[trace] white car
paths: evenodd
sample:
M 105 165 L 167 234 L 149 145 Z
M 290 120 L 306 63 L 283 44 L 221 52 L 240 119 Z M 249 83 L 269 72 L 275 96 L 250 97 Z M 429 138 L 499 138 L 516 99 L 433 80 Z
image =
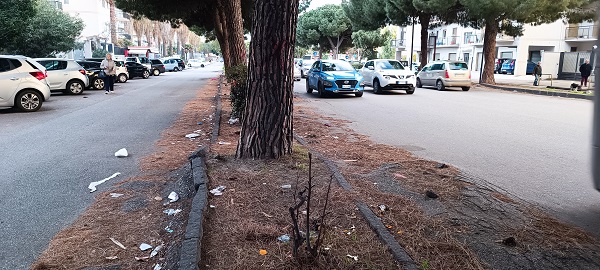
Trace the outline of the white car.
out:
M 169 59 L 161 59 L 165 67 L 165 70 L 168 71 L 172 71 L 176 72 L 181 70 L 180 66 L 179 68 L 179 63 L 173 58 Z
M 201 59 L 189 59 L 187 65 L 192 68 L 200 67 L 202 68 L 206 66 L 206 62 Z
M 46 68 L 47 72 L 47 79 L 51 91 L 59 90 L 65 93 L 77 95 L 82 94 L 84 90 L 89 86 L 89 81 L 86 72 L 86 70 L 73 60 L 57 58 L 36 58 L 34 60 Z
M 306 59 L 301 59 L 303 60 L 299 62 L 301 73 L 301 77 L 303 78 L 307 76 L 308 72 L 311 68 L 315 61 L 316 60 Z
M 398 60 L 378 59 L 367 61 L 360 71 L 365 84 L 372 87 L 375 94 L 379 94 L 384 90 L 401 89 L 406 90 L 406 94 L 413 94 L 416 87 L 416 76 L 413 71 L 404 67 Z
M 46 79 L 47 75 L 45 68 L 34 60 L 28 57 L 11 55 L 12 56 L 0 55 L 0 107 L 15 107 L 21 111 L 30 112 L 36 111 L 40 109 L 43 102 L 47 101 L 50 97 L 50 88 Z
M 294 70 L 293 75 L 294 81 L 299 81 L 301 80 L 301 76 L 302 74 L 299 66 L 295 65 L 294 66 Z

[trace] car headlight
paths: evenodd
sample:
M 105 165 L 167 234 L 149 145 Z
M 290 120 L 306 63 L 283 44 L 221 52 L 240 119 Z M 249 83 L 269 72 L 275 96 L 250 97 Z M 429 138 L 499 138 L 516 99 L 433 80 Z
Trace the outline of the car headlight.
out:
M 389 80 L 390 80 L 390 77 L 388 76 L 383 76 L 384 79 Z
M 328 76 L 324 78 L 329 81 L 333 81 L 336 79 L 334 77 Z

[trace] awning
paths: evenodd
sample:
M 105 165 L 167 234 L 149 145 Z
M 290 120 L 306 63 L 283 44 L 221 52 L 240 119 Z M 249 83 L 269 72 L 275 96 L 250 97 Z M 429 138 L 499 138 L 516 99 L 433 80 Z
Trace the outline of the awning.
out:
M 148 49 L 130 49 L 128 52 L 129 55 L 135 54 L 136 55 L 146 55 L 146 53 L 150 50 Z

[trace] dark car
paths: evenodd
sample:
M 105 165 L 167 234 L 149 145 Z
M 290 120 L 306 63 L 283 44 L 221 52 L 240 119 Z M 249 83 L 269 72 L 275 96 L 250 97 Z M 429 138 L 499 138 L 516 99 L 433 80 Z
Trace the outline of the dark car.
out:
M 100 90 L 104 89 L 104 82 L 103 78 L 98 77 L 101 70 L 100 66 L 100 62 L 91 61 L 77 60 L 76 62 L 80 65 L 86 70 L 86 74 L 90 83 L 89 84 L 89 88 L 94 89 Z
M 127 82 L 128 78 L 129 80 L 129 75 L 126 68 L 124 68 L 124 62 L 119 60 L 114 60 L 117 66 L 117 72 L 116 76 L 117 76 L 116 82 L 123 83 Z M 106 58 L 85 58 L 81 61 L 97 62 L 100 63 Z
M 501 69 L 499 73 L 508 74 L 514 74 L 515 65 L 516 61 L 515 59 L 508 59 L 503 62 Z M 529 74 L 533 74 L 533 70 L 536 65 L 535 63 L 529 60 L 527 61 L 526 70 L 526 74 L 529 75 Z
M 165 72 L 165 66 L 161 60 L 157 59 L 152 59 L 151 62 L 152 71 L 152 75 L 157 76 L 161 75 L 160 74 Z
M 130 79 L 131 78 L 138 77 L 143 77 L 141 78 L 147 79 L 150 77 L 150 73 L 149 69 L 145 66 L 139 63 L 135 62 L 126 62 L 125 65 L 128 71 Z

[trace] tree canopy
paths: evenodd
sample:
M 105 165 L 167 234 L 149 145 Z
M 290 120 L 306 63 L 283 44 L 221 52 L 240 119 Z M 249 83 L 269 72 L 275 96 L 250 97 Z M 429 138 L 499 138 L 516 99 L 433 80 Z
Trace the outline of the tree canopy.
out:
M 29 25 L 31 16 L 35 12 L 34 5 L 34 0 L 4 0 L 0 2 L 0 41 L 0 51 L 12 49 L 13 44 L 18 44 L 19 42 L 18 38 L 26 29 L 27 25 Z
M 352 41 L 355 47 L 364 50 L 361 54 L 361 58 L 374 59 L 377 55 L 375 49 L 383 46 L 390 41 L 391 35 L 387 30 L 383 35 L 380 30 L 370 31 L 360 30 L 352 33 Z
M 318 46 L 321 52 L 325 49 L 332 49 L 335 56 L 339 53 L 340 49 L 351 43 L 352 27 L 350 19 L 346 15 L 340 5 L 325 5 L 314 10 L 308 11 L 300 16 L 298 20 L 297 33 L 297 41 L 300 46 Z
M 44 57 L 51 56 L 59 52 L 64 52 L 72 50 L 75 46 L 75 42 L 84 28 L 84 24 L 80 19 L 72 17 L 58 9 L 49 2 L 44 0 L 36 0 L 32 1 L 9 1 L 16 5 L 8 8 L 9 13 L 12 10 L 22 15 L 16 17 L 14 13 L 7 17 L 3 17 L 5 14 L 4 6 L 0 10 L 1 26 L 3 23 L 2 32 L 9 32 L 10 35 L 4 39 L 0 45 L 0 50 L 15 54 L 20 54 L 32 57 Z M 5 5 L 4 0 L 0 5 Z M 28 6 L 31 2 L 32 6 Z

